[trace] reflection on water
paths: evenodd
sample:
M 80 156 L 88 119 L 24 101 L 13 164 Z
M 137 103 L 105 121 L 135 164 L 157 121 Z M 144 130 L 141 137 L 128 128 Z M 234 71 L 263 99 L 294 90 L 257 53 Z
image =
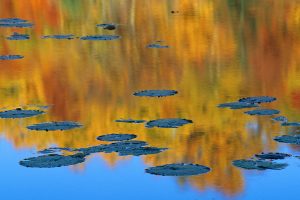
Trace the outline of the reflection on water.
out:
M 153 146 L 167 147 L 169 150 L 157 155 L 143 156 L 144 162 L 150 166 L 179 162 L 187 162 L 198 163 L 212 168 L 212 172 L 199 176 L 177 179 L 179 183 L 187 182 L 201 191 L 210 188 L 216 188 L 226 195 L 237 195 L 245 189 L 243 174 L 241 170 L 232 166 L 232 160 L 247 158 L 262 151 L 275 151 L 278 145 L 272 138 L 288 130 L 272 122 L 269 117 L 258 117 L 245 115 L 243 110 L 220 109 L 216 105 L 226 102 L 232 102 L 241 97 L 263 95 L 276 96 L 278 101 L 264 106 L 271 109 L 276 109 L 293 121 L 300 120 L 300 77 L 300 4 L 295 0 L 262 1 L 218 0 L 191 0 L 109 1 L 105 0 L 93 1 L 71 1 L 31 0 L 25 4 L 21 1 L 1 0 L 0 5 L 0 17 L 18 17 L 34 23 L 34 28 L 0 28 L 1 39 L 0 55 L 17 54 L 24 55 L 22 60 L 0 61 L 0 85 L 1 107 L 12 108 L 28 105 L 52 105 L 48 114 L 28 119 L 16 120 L 0 120 L 0 129 L 6 140 L 13 142 L 15 148 L 33 147 L 44 149 L 54 144 L 60 147 L 84 147 L 99 144 L 95 137 L 107 133 L 133 133 Z M 26 130 L 27 125 L 49 121 L 67 121 L 77 121 L 84 124 L 84 128 L 63 133 L 46 133 L 39 134 Z M 134 119 L 153 120 L 160 118 L 184 118 L 193 120 L 193 123 L 176 129 L 145 128 L 143 124 L 116 123 L 115 119 Z M 77 37 L 88 35 L 107 34 L 121 35 L 121 39 L 110 41 L 97 41 L 41 39 L 45 35 L 57 34 L 73 34 Z M 164 98 L 142 98 L 133 96 L 133 92 L 146 89 L 170 89 L 178 91 L 177 95 Z M 22 34 L 30 34 L 30 40 L 22 41 L 6 40 L 15 32 Z M 113 154 L 99 154 L 112 166 L 121 158 Z M 147 48 L 148 43 L 163 40 L 170 48 Z M 113 23 L 118 24 L 117 30 L 106 30 L 95 26 L 101 23 Z

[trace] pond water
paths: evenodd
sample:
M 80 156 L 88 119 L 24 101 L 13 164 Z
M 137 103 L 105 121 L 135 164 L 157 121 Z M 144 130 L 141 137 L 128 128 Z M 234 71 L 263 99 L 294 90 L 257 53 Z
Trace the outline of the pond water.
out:
M 0 59 L 0 83 L 1 111 L 16 109 L 43 110 L 45 114 L 24 118 L 0 118 L 0 196 L 8 200 L 65 199 L 251 199 L 298 199 L 300 160 L 300 146 L 277 142 L 273 138 L 280 135 L 297 134 L 300 130 L 297 126 L 281 126 L 279 122 L 271 119 L 277 116 L 285 116 L 289 122 L 300 122 L 300 3 L 296 0 L 127 0 L 60 1 L 46 0 L 40 1 L 0 0 L 0 18 L 21 18 L 23 24 L 16 26 L 0 24 L 0 56 L 21 55 L 20 59 Z M 38 151 L 51 147 L 82 148 L 108 143 L 97 140 L 98 136 L 112 133 L 136 134 L 136 140 L 146 141 L 151 147 L 169 148 L 159 153 L 140 156 L 120 156 L 116 153 L 95 153 L 87 157 L 85 162 L 76 165 L 54 168 L 28 168 L 18 164 L 25 158 L 39 156 Z M 289 164 L 286 168 L 279 170 L 247 170 L 231 165 L 234 160 L 248 159 L 262 152 L 279 152 L 294 155 L 277 162 Z M 207 173 L 193 176 L 174 177 L 153 175 L 145 172 L 146 168 L 173 163 L 192 163 L 207 166 L 212 170 Z M 274 109 L 280 111 L 280 115 L 249 115 L 244 112 L 258 108 L 231 109 L 217 107 L 223 103 L 234 102 L 239 99 L 253 96 L 267 96 L 276 97 L 276 101 L 259 104 L 260 109 Z M 176 128 L 145 127 L 145 123 L 117 123 L 118 118 L 149 121 L 160 119 L 186 119 L 190 122 Z M 83 126 L 75 129 L 52 131 L 28 130 L 29 125 L 63 121 L 77 122 Z M 134 96 L 133 93 L 144 90 L 176 90 L 176 95 L 161 97 Z M 6 39 L 15 33 L 29 35 L 29 39 L 23 40 Z M 79 38 L 101 35 L 100 40 L 84 40 Z M 96 24 L 112 24 L 115 28 L 103 28 Z

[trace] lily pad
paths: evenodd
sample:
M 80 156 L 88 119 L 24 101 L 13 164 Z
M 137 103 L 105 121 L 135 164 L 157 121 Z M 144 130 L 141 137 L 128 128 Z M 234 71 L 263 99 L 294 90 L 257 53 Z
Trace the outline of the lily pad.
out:
M 278 116 L 271 119 L 274 121 L 281 122 L 285 123 L 289 120 L 285 117 L 283 116 Z
M 30 38 L 28 34 L 21 34 L 14 32 L 13 35 L 12 35 L 6 38 L 9 40 L 28 40 Z
M 75 128 L 81 127 L 82 125 L 76 122 L 66 121 L 63 121 L 59 122 L 48 122 L 37 124 L 31 125 L 27 127 L 27 128 L 31 130 L 44 131 L 50 131 L 63 130 L 67 130 Z
M 117 27 L 118 26 L 114 24 L 110 24 L 105 23 L 101 24 L 98 24 L 95 26 L 100 27 L 106 30 L 115 30 Z
M 77 153 L 77 154 L 66 156 L 55 154 L 44 155 L 36 157 L 27 158 L 19 162 L 19 164 L 26 167 L 37 168 L 50 168 L 66 166 L 73 165 L 84 162 L 85 160 L 85 155 L 81 153 Z
M 266 153 L 256 154 L 255 157 L 262 159 L 283 159 L 287 157 L 289 157 L 292 155 L 284 153 L 280 153 L 276 152 L 277 153 L 269 152 L 271 153 Z
M 245 102 L 254 104 L 267 103 L 275 101 L 276 99 L 275 97 L 265 96 L 256 96 L 254 97 L 248 97 L 239 99 L 239 102 Z
M 177 94 L 178 92 L 174 90 L 142 90 L 144 91 L 139 91 L 134 93 L 133 95 L 135 96 L 146 97 L 160 97 L 171 96 Z
M 292 126 L 296 127 L 300 126 L 300 122 L 285 122 L 280 125 L 285 126 Z
M 251 115 L 270 115 L 279 114 L 280 112 L 280 111 L 272 109 L 257 109 L 255 110 L 247 111 L 244 113 Z
M 36 110 L 24 110 L 20 108 L 16 108 L 18 109 L 11 110 L 1 111 L 0 114 L 0 118 L 23 118 L 32 117 L 38 115 L 46 113 L 44 111 Z
M 85 36 L 79 38 L 82 40 L 115 40 L 120 38 L 120 36 L 116 35 L 94 35 L 90 36 Z
M 233 160 L 233 165 L 240 168 L 252 170 L 267 170 L 265 169 L 279 170 L 283 169 L 288 166 L 287 165 L 286 163 L 276 163 L 272 161 L 262 160 L 235 160 L 234 162 Z
M 0 27 L 16 27 L 21 28 L 32 27 L 33 25 L 32 23 L 28 23 L 28 21 L 26 20 L 21 19 L 17 18 L 3 18 L 1 19 L 0 20 Z
M 109 134 L 105 135 L 102 135 L 97 137 L 97 140 L 106 141 L 119 141 L 130 140 L 136 138 L 137 136 L 133 134 Z
M 219 104 L 218 107 L 223 108 L 238 109 L 249 108 L 258 107 L 258 105 L 256 104 L 245 102 L 229 102 L 231 103 L 227 103 Z
M 75 151 L 74 149 L 70 148 L 65 148 L 55 147 L 51 147 L 43 150 L 38 151 L 38 153 L 43 154 L 58 153 L 62 151 L 66 151 L 71 152 Z
M 0 60 L 15 60 L 24 58 L 24 56 L 18 55 L 0 55 Z
M 164 119 L 160 119 L 149 121 L 146 123 L 146 127 L 149 128 L 157 127 L 162 128 L 177 128 L 186 124 L 193 123 L 193 121 L 192 120 L 176 118 L 168 118 Z
M 138 148 L 128 149 L 124 149 L 120 151 L 119 150 L 119 155 L 122 156 L 126 156 L 130 155 L 137 156 L 153 154 L 157 154 L 162 152 L 163 151 L 167 150 L 167 148 L 150 147 L 140 147 Z
M 119 119 L 114 121 L 116 122 L 131 123 L 143 123 L 146 121 L 144 120 L 140 120 L 126 119 Z
M 169 46 L 167 45 L 163 45 L 155 43 L 147 45 L 147 48 L 169 48 Z
M 208 167 L 201 165 L 195 164 L 178 163 L 174 164 L 169 164 L 155 167 L 151 167 L 145 170 L 146 173 L 155 174 L 153 175 L 170 176 L 189 176 L 203 174 L 209 172 L 211 169 Z
M 72 34 L 64 34 L 66 35 L 63 34 L 61 35 L 47 35 L 42 37 L 42 39 L 68 39 L 69 40 L 74 39 L 74 35 Z
M 281 135 L 283 136 L 278 136 L 274 138 L 275 141 L 285 143 L 300 145 L 300 135 Z

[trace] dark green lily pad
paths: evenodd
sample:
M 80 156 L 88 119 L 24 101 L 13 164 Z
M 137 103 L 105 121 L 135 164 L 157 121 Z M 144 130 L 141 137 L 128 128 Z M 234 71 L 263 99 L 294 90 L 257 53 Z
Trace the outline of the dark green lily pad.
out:
M 233 161 L 233 165 L 240 168 L 252 170 L 267 170 L 265 169 L 279 170 L 283 169 L 288 166 L 287 165 L 286 163 L 276 163 L 272 161 L 262 160 L 246 160 L 242 159 L 244 160 L 237 160 Z
M 21 19 L 17 18 L 3 18 L 1 19 L 0 20 L 0 27 L 14 27 L 21 28 L 32 27 L 33 25 L 32 23 L 28 23 L 28 21 L 26 20 Z
M 64 121 L 60 122 L 49 122 L 37 124 L 31 125 L 27 127 L 27 128 L 31 130 L 44 131 L 50 131 L 63 130 L 67 130 L 75 128 L 81 127 L 82 125 L 76 122 L 67 121 Z
M 85 155 L 81 153 L 77 153 L 77 154 L 66 156 L 55 154 L 44 155 L 36 157 L 27 158 L 19 162 L 19 164 L 26 167 L 37 168 L 50 168 L 66 166 L 73 165 L 84 162 L 85 160 Z
M 275 141 L 285 143 L 300 145 L 300 135 L 281 135 L 283 136 L 278 136 L 274 138 Z
M 206 173 L 210 171 L 210 168 L 202 165 L 194 164 L 178 163 L 180 164 L 175 163 L 177 164 L 169 164 L 155 167 L 151 167 L 145 170 L 146 173 L 155 174 L 153 175 L 170 176 L 190 176 L 202 174 Z
M 289 120 L 285 117 L 283 116 L 278 116 L 271 119 L 274 121 L 281 122 L 285 123 Z
M 245 102 L 254 104 L 267 103 L 275 101 L 276 99 L 275 97 L 265 96 L 256 96 L 254 97 L 248 97 L 239 99 L 239 102 Z
M 126 156 L 130 155 L 137 156 L 153 154 L 157 154 L 162 152 L 163 151 L 167 150 L 167 148 L 150 147 L 140 147 L 138 148 L 128 149 L 124 149 L 120 151 L 119 150 L 119 155 L 122 156 Z
M 120 38 L 120 36 L 116 35 L 94 35 L 92 36 L 84 36 L 79 38 L 82 40 L 103 40 L 101 41 L 106 40 L 115 40 Z
M 238 109 L 249 108 L 258 107 L 258 105 L 256 104 L 245 102 L 229 102 L 231 103 L 227 103 L 219 104 L 218 107 L 223 108 Z
M 144 120 L 140 120 L 126 119 L 117 119 L 119 120 L 115 120 L 115 122 L 130 123 L 143 123 L 146 121 Z
M 1 111 L 0 114 L 0 118 L 25 118 L 32 117 L 38 115 L 46 113 L 44 111 L 36 110 L 24 110 L 20 108 L 16 108 L 18 109 L 11 110 Z
M 42 37 L 42 39 L 68 39 L 69 40 L 74 39 L 74 35 L 72 34 L 61 34 L 59 35 L 47 35 Z
M 0 55 L 0 60 L 15 60 L 24 58 L 24 56 L 18 55 Z
M 300 126 L 300 122 L 285 122 L 280 125 L 285 126 L 292 126 L 296 127 Z
M 267 153 L 255 154 L 255 157 L 262 159 L 283 159 L 287 157 L 288 157 L 292 156 L 290 154 L 282 153 L 274 152 L 276 153 L 271 152 L 269 153 Z
M 9 40 L 28 40 L 30 38 L 28 34 L 21 34 L 14 32 L 13 35 L 12 35 L 6 38 Z
M 177 128 L 186 124 L 193 123 L 193 121 L 192 120 L 176 118 L 168 118 L 164 119 L 160 119 L 148 121 L 146 124 L 146 127 L 149 128 L 157 127 L 162 128 Z
M 163 45 L 155 43 L 147 45 L 147 48 L 160 48 L 158 49 L 165 48 L 169 48 L 169 46 L 167 45 Z
M 97 137 L 97 140 L 106 141 L 120 141 L 131 140 L 137 137 L 136 135 L 132 134 L 109 134 L 105 135 L 102 135 Z
M 280 112 L 280 111 L 272 109 L 257 109 L 255 110 L 247 111 L 244 113 L 251 115 L 270 115 L 279 114 Z
M 95 26 L 100 27 L 106 30 L 115 30 L 117 27 L 118 26 L 114 24 L 104 23 L 102 24 L 98 24 Z
M 174 90 L 142 90 L 144 91 L 139 91 L 134 93 L 133 95 L 135 96 L 146 97 L 160 97 L 171 96 L 177 94 L 178 92 Z

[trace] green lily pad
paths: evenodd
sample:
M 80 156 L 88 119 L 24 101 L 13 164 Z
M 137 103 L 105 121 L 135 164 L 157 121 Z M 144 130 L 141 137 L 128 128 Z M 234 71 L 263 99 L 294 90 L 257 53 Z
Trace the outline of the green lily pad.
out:
M 275 141 L 285 143 L 300 145 L 300 135 L 281 135 L 283 136 L 278 136 L 274 138 Z
M 42 37 L 42 39 L 68 39 L 69 40 L 74 39 L 74 35 L 72 34 L 60 34 L 58 35 L 47 35 Z
M 196 164 L 177 163 L 175 164 L 169 164 L 155 167 L 151 167 L 145 170 L 145 172 L 151 174 L 155 175 L 168 176 L 189 176 L 198 175 L 202 174 L 207 173 L 211 170 L 210 168 L 205 166 Z
M 257 109 L 255 110 L 247 111 L 244 113 L 251 115 L 272 115 L 279 114 L 280 112 L 280 111 L 272 109 Z
M 245 102 L 254 104 L 267 103 L 275 101 L 276 99 L 275 97 L 265 96 L 256 96 L 254 97 L 248 97 L 239 99 L 239 102 Z
M 143 123 L 146 121 L 144 120 L 140 120 L 126 119 L 117 119 L 119 120 L 115 120 L 115 122 L 130 123 Z
M 276 116 L 278 117 L 273 117 L 272 120 L 275 121 L 285 123 L 287 123 L 288 120 L 287 117 L 283 116 Z
M 82 40 L 103 40 L 101 41 L 106 40 L 115 40 L 120 38 L 120 36 L 116 35 L 93 35 L 91 36 L 84 36 L 79 38 Z
M 186 124 L 193 123 L 193 121 L 192 120 L 176 118 L 168 118 L 164 119 L 160 119 L 148 121 L 146 124 L 146 127 L 149 128 L 157 127 L 162 128 L 177 128 Z
M 100 27 L 106 30 L 114 30 L 118 27 L 117 26 L 116 24 L 102 23 L 104 24 L 98 24 L 95 26 Z
M 296 127 L 300 126 L 300 122 L 284 122 L 280 125 L 285 126 L 292 126 Z
M 109 134 L 105 135 L 102 135 L 97 137 L 97 140 L 106 141 L 120 141 L 131 140 L 137 137 L 136 135 L 132 134 Z
M 81 127 L 82 125 L 76 122 L 66 121 L 62 121 L 60 122 L 48 122 L 37 124 L 31 125 L 27 127 L 27 128 L 31 130 L 44 131 L 50 131 L 63 130 L 67 130 Z
M 272 161 L 262 160 L 247 160 L 243 159 L 241 160 L 237 160 L 233 161 L 233 165 L 240 168 L 252 170 L 267 170 L 265 169 L 279 170 L 283 169 L 287 167 L 287 164 L 285 163 L 276 163 Z
M 0 55 L 0 60 L 15 60 L 24 58 L 24 56 L 18 55 Z
M 223 108 L 238 109 L 249 108 L 258 107 L 258 105 L 256 104 L 245 102 L 229 102 L 231 103 L 227 103 L 219 104 L 218 107 Z
M 21 19 L 17 18 L 4 18 L 0 19 L 0 27 L 12 27 L 23 28 L 32 27 L 33 25 L 34 24 L 30 23 L 26 20 Z
M 0 118 L 25 118 L 32 117 L 38 115 L 46 113 L 44 111 L 36 110 L 24 110 L 20 108 L 16 108 L 18 109 L 11 110 L 1 111 L 0 114 Z
M 292 156 L 290 154 L 274 152 L 269 152 L 271 153 L 267 153 L 255 154 L 255 157 L 262 159 L 283 159 L 287 157 L 288 157 Z
M 119 150 L 119 155 L 122 156 L 126 156 L 130 155 L 137 156 L 153 154 L 157 154 L 162 152 L 168 149 L 166 148 L 150 147 L 137 147 L 139 148 L 128 149 L 124 149 L 120 151 Z
M 133 95 L 135 96 L 144 97 L 162 97 L 171 96 L 177 94 L 178 92 L 174 90 L 142 90 L 144 91 L 139 91 L 134 93 Z
M 13 35 L 12 35 L 6 38 L 9 40 L 28 40 L 30 38 L 28 34 L 21 34 L 14 32 Z

